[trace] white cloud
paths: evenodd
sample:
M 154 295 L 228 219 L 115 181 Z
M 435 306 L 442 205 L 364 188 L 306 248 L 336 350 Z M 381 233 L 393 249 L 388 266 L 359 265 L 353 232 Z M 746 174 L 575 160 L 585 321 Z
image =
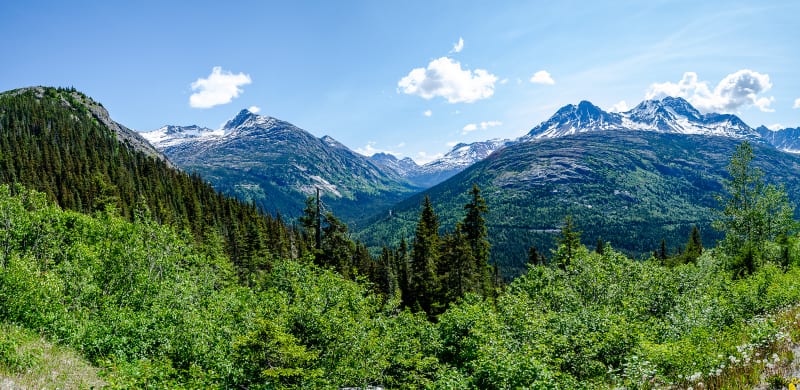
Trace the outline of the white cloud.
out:
M 397 146 L 398 148 L 402 148 L 406 146 L 406 143 L 404 142 L 400 142 Z
M 540 70 L 535 73 L 530 79 L 530 83 L 550 85 L 554 85 L 555 81 L 550 74 L 550 73 L 545 70 Z
M 609 111 L 614 112 L 624 112 L 629 110 L 630 109 L 626 102 L 627 101 L 622 100 L 620 101 L 609 108 Z
M 786 127 L 779 123 L 775 123 L 777 124 L 773 124 L 766 127 L 769 129 L 775 131 L 780 130 L 785 128 Z
M 369 141 L 365 146 L 360 148 L 356 148 L 355 151 L 360 154 L 366 156 L 371 156 L 377 153 L 385 153 L 393 155 L 398 158 L 402 158 L 402 153 L 382 149 L 374 147 L 377 143 L 373 141 Z
M 796 109 L 800 108 L 800 98 L 796 99 L 795 99 L 794 103 L 793 108 Z
M 464 46 L 464 42 L 463 38 L 460 37 L 457 43 L 454 44 L 452 49 L 451 52 L 452 53 L 458 53 L 462 51 Z
M 234 74 L 227 71 L 223 71 L 221 67 L 217 66 L 212 69 L 211 74 L 206 78 L 199 78 L 191 84 L 192 91 L 197 91 L 190 96 L 190 106 L 194 108 L 210 108 L 218 105 L 230 103 L 234 97 L 235 98 L 244 91 L 239 86 L 250 84 L 252 81 L 249 75 L 242 73 Z
M 448 143 L 447 141 L 445 145 L 451 148 L 460 143 L 457 141 L 449 141 Z
M 678 83 L 666 82 L 652 84 L 646 94 L 647 99 L 660 98 L 666 96 L 683 97 L 701 111 L 730 113 L 746 107 L 753 106 L 764 112 L 771 112 L 775 111 L 770 106 L 775 97 L 758 96 L 769 90 L 772 86 L 768 75 L 759 73 L 748 69 L 744 69 L 728 75 L 719 82 L 712 91 L 707 81 L 698 81 L 698 75 L 694 72 L 686 72 Z
M 261 111 L 260 107 L 256 106 L 250 106 L 248 109 L 248 111 L 254 114 L 256 114 Z
M 426 117 L 431 117 L 432 115 L 432 110 L 427 110 L 423 112 L 423 115 Z
M 426 68 L 415 68 L 398 82 L 398 91 L 408 94 L 417 95 L 425 99 L 431 99 L 437 96 L 445 98 L 450 103 L 470 103 L 491 97 L 494 92 L 494 86 L 498 79 L 496 76 L 483 69 L 470 70 L 461 68 L 461 64 L 447 57 L 441 57 L 430 62 Z
M 462 134 L 466 134 L 466 133 L 478 130 L 478 129 L 485 130 L 491 127 L 501 126 L 503 122 L 499 121 L 485 121 L 478 123 L 471 123 L 464 126 L 462 130 Z

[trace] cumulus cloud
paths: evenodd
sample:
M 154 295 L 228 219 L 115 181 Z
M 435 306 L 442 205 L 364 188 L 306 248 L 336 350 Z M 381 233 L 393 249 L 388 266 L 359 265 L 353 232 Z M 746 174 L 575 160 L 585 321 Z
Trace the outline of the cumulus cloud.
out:
M 427 110 L 423 112 L 423 115 L 426 117 L 431 117 L 432 115 L 432 110 Z
M 478 129 L 485 130 L 491 127 L 501 126 L 503 122 L 499 121 L 485 121 L 478 123 L 471 123 L 464 126 L 462 130 L 462 134 L 466 134 L 466 133 L 478 130 Z
M 210 108 L 218 105 L 230 103 L 234 97 L 235 98 L 244 91 L 239 86 L 250 84 L 252 81 L 249 75 L 242 73 L 234 74 L 227 71 L 223 71 L 221 67 L 217 66 L 212 69 L 211 74 L 206 78 L 199 78 L 191 84 L 192 91 L 197 91 L 190 96 L 190 106 L 194 108 Z
M 794 103 L 793 108 L 796 109 L 800 108 L 800 98 L 796 99 L 795 99 Z
M 248 111 L 254 114 L 256 114 L 261 111 L 260 107 L 256 106 L 250 106 L 248 109 Z
M 624 112 L 629 110 L 630 109 L 626 101 L 622 100 L 617 103 L 613 105 L 609 108 L 609 111 L 614 112 Z
M 461 64 L 447 57 L 441 57 L 430 62 L 426 68 L 415 68 L 398 82 L 398 91 L 408 94 L 417 95 L 428 100 L 438 96 L 446 99 L 450 103 L 470 103 L 491 97 L 494 92 L 494 86 L 498 79 L 496 76 L 483 69 L 470 70 L 461 68 Z
M 540 70 L 535 73 L 530 79 L 530 83 L 550 85 L 554 85 L 555 81 L 552 77 L 550 73 L 545 70 Z
M 759 73 L 748 69 L 744 69 L 725 76 L 712 90 L 707 81 L 699 81 L 696 72 L 686 72 L 678 83 L 671 82 L 657 83 L 652 84 L 646 95 L 647 100 L 666 96 L 683 97 L 701 111 L 730 113 L 753 105 L 763 112 L 771 112 L 775 111 L 770 106 L 774 101 L 774 97 L 760 96 L 772 87 L 768 74 Z
M 773 124 L 766 127 L 769 129 L 775 131 L 781 130 L 785 128 L 786 127 L 779 123 L 775 123 L 777 124 Z
M 451 52 L 452 53 L 458 53 L 462 51 L 464 46 L 464 42 L 463 38 L 460 37 L 457 43 L 454 44 L 452 49 Z

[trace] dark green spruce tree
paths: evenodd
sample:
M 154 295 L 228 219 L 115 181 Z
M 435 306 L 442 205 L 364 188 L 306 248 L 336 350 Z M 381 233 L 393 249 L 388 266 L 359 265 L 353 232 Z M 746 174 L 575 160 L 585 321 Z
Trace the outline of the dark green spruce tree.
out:
M 581 245 L 580 238 L 580 232 L 575 229 L 572 216 L 568 214 L 565 218 L 563 225 L 561 229 L 561 233 L 557 240 L 558 248 L 554 255 L 554 262 L 562 269 L 566 270 L 572 262 L 577 254 L 577 252 Z
M 471 191 L 471 201 L 464 206 L 466 214 L 462 224 L 463 233 L 471 249 L 473 264 L 469 265 L 467 271 L 467 278 L 470 285 L 469 291 L 485 293 L 493 289 L 492 276 L 492 268 L 489 263 L 490 255 L 490 244 L 488 240 L 488 231 L 485 220 L 484 215 L 488 212 L 488 208 L 479 188 L 476 184 L 473 184 Z
M 437 276 L 437 264 L 439 260 L 439 247 L 440 243 L 438 218 L 433 209 L 430 199 L 426 194 L 416 231 L 414 241 L 412 245 L 411 266 L 409 278 L 409 294 L 411 299 L 407 304 L 415 310 L 422 310 L 430 315 L 432 307 L 436 305 L 436 295 L 439 290 Z

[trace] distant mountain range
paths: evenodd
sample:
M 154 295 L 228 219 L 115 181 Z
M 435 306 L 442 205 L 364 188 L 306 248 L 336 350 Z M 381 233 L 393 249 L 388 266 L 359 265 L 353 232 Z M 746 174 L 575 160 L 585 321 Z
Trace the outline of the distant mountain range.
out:
M 198 173 L 220 190 L 254 203 L 268 212 L 278 212 L 294 218 L 302 212 L 306 197 L 314 195 L 317 188 L 321 190 L 326 207 L 351 223 L 359 218 L 387 207 L 420 189 L 394 172 L 380 168 L 366 157 L 352 151 L 331 137 L 318 138 L 287 122 L 243 110 L 217 131 L 196 126 L 168 126 L 141 134 L 167 155 L 169 159 L 186 171 Z
M 468 144 L 462 143 L 456 145 L 446 154 L 440 158 L 423 165 L 417 165 L 411 158 L 398 159 L 391 154 L 379 153 L 369 157 L 372 161 L 386 170 L 391 171 L 408 180 L 415 185 L 424 188 L 428 188 L 440 183 L 465 169 L 475 163 L 487 157 L 495 151 L 509 145 L 513 141 L 496 139 L 482 142 L 476 142 Z
M 303 208 L 303 199 L 319 187 L 325 192 L 324 203 L 351 224 L 358 237 L 375 246 L 412 237 L 423 189 L 430 197 L 446 228 L 460 218 L 467 191 L 474 182 L 482 188 L 490 208 L 489 221 L 494 260 L 501 264 L 508 277 L 522 271 L 527 247 L 534 244 L 545 251 L 553 245 L 553 237 L 565 215 L 574 215 L 588 245 L 595 239 L 609 240 L 618 248 L 637 256 L 655 249 L 663 238 L 673 250 L 684 243 L 693 225 L 698 225 L 709 244 L 719 236 L 710 226 L 716 204 L 713 196 L 721 191 L 727 163 L 736 145 L 745 139 L 755 144 L 759 164 L 769 180 L 786 184 L 792 197 L 800 193 L 800 157 L 790 153 L 800 153 L 800 129 L 773 131 L 762 126 L 754 129 L 732 114 L 701 113 L 684 99 L 668 97 L 658 100 L 648 100 L 627 111 L 618 113 L 605 111 L 587 101 L 562 107 L 550 118 L 515 140 L 494 140 L 457 145 L 442 158 L 420 166 L 412 160 L 381 153 L 365 158 L 328 136 L 318 138 L 286 122 L 243 110 L 220 130 L 197 127 L 167 126 L 143 135 L 177 165 L 188 171 L 195 171 L 220 189 L 262 206 L 265 210 L 294 216 Z
M 733 114 L 702 114 L 682 98 L 668 98 L 646 101 L 623 113 L 606 112 L 586 101 L 564 107 L 524 136 L 506 145 L 453 177 L 393 207 L 392 213 L 377 216 L 357 235 L 370 244 L 395 242 L 413 235 L 422 195 L 429 195 L 445 226 L 452 226 L 461 218 L 469 189 L 475 183 L 482 189 L 490 210 L 487 220 L 489 224 L 493 258 L 509 278 L 524 271 L 525 251 L 531 244 L 548 254 L 564 216 L 573 215 L 583 233 L 584 244 L 591 245 L 598 239 L 611 242 L 615 247 L 638 257 L 657 249 L 663 238 L 672 252 L 684 244 L 693 225 L 700 227 L 705 242 L 710 246 L 720 235 L 710 227 L 717 204 L 714 196 L 722 192 L 722 182 L 727 177 L 726 168 L 735 146 L 747 139 L 754 144 L 758 164 L 769 181 L 785 184 L 793 201 L 800 201 L 800 156 L 786 152 L 800 152 L 800 135 L 797 129 L 774 131 L 761 127 L 755 130 Z

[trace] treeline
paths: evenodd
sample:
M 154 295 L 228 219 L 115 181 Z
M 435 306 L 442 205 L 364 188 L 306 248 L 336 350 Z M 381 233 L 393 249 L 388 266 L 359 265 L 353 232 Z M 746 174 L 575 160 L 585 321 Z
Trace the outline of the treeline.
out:
M 403 306 L 416 311 L 423 311 L 433 318 L 444 311 L 449 304 L 469 293 L 490 296 L 499 284 L 497 268 L 489 265 L 490 249 L 484 215 L 488 209 L 478 187 L 474 185 L 471 192 L 471 201 L 463 207 L 465 211 L 464 219 L 456 224 L 452 231 L 441 235 L 439 220 L 428 198 L 423 203 L 414 238 L 410 245 L 403 239 L 397 248 L 383 247 L 380 256 L 374 260 L 363 243 L 351 239 L 347 227 L 330 211 L 323 213 L 318 198 L 308 197 L 303 215 L 300 219 L 306 241 L 315 242 L 314 261 L 317 265 L 334 270 L 344 277 L 352 280 L 367 279 L 381 294 L 390 299 L 399 299 Z
M 198 175 L 181 172 L 168 166 L 165 161 L 148 155 L 118 141 L 116 135 L 94 117 L 84 104 L 97 104 L 73 89 L 38 88 L 11 92 L 0 95 L 0 183 L 18 183 L 41 192 L 64 208 L 89 213 L 111 208 L 131 221 L 139 212 L 159 222 L 187 230 L 199 243 L 221 239 L 226 253 L 230 257 L 243 281 L 250 273 L 268 269 L 271 258 L 301 258 L 312 249 L 296 229 L 281 219 L 280 214 L 274 217 L 266 214 L 251 204 L 246 204 L 216 191 Z

